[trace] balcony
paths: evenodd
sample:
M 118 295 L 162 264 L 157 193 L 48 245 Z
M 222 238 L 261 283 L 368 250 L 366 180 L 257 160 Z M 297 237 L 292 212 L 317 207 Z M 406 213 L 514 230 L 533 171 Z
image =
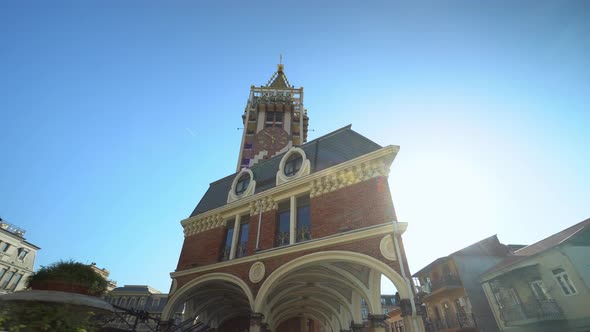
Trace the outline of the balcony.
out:
M 426 330 L 431 332 L 442 331 L 477 331 L 477 324 L 473 313 L 459 313 L 455 316 L 446 316 L 439 319 L 426 319 Z
M 463 287 L 459 277 L 457 275 L 449 274 L 441 277 L 437 279 L 432 279 L 430 283 L 423 286 L 423 290 L 430 294 L 426 296 L 431 296 L 449 289 L 453 289 Z
M 559 320 L 564 319 L 563 312 L 557 303 L 553 300 L 533 300 L 528 302 L 503 307 L 500 311 L 502 320 L 508 325 L 524 325 L 537 322 L 549 320 Z

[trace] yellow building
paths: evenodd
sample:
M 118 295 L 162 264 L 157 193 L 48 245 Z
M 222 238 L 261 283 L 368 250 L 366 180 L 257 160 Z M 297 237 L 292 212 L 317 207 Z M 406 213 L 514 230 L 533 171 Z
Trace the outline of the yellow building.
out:
M 492 236 L 444 257 L 437 259 L 413 275 L 421 290 L 419 294 L 426 311 L 425 325 L 428 331 L 443 331 L 447 332 L 456 331 L 499 331 L 479 281 L 481 274 L 493 267 L 510 254 L 510 247 L 500 243 L 496 236 Z
M 512 255 L 484 274 L 481 278 L 486 295 L 501 331 L 590 331 L 590 218 L 536 243 L 516 251 Z

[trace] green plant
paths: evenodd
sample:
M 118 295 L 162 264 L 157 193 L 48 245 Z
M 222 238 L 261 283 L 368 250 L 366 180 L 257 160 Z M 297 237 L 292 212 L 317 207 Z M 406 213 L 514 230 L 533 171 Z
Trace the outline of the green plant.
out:
M 39 285 L 51 282 L 56 282 L 64 284 L 84 287 L 87 291 L 88 295 L 101 296 L 106 292 L 109 282 L 87 265 L 71 260 L 69 261 L 60 261 L 47 266 L 43 266 L 30 276 L 27 281 L 29 287 L 34 288 Z

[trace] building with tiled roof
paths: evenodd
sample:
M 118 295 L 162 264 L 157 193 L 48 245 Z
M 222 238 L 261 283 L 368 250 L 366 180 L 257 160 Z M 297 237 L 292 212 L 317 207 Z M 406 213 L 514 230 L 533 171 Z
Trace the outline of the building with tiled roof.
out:
M 41 248 L 29 242 L 23 237 L 26 231 L 0 218 L 0 294 L 5 294 L 21 290 L 26 288 L 26 281 L 33 272 L 36 253 Z
M 590 331 L 590 218 L 583 221 L 540 241 L 515 251 L 513 255 L 509 256 L 482 275 L 481 280 L 488 300 L 501 331 Z
M 347 126 L 307 142 L 308 113 L 303 104 L 303 88 L 293 88 L 280 65 L 266 85 L 252 86 L 243 116 L 244 126 L 236 172 L 212 182 L 190 216 L 181 221 L 185 237 L 176 270 L 171 273 L 172 285 L 167 305 L 162 314 L 164 324 L 178 308 L 184 308 L 182 328 L 214 329 L 218 331 L 311 331 L 359 331 L 364 328 L 361 304 L 365 302 L 370 331 L 384 332 L 387 324 L 381 300 L 380 282 L 382 275 L 390 279 L 399 293 L 399 302 L 406 331 L 423 331 L 422 319 L 418 314 L 414 299 L 414 291 L 402 240 L 407 224 L 397 220 L 389 188 L 388 173 L 400 147 L 394 145 L 380 146 Z

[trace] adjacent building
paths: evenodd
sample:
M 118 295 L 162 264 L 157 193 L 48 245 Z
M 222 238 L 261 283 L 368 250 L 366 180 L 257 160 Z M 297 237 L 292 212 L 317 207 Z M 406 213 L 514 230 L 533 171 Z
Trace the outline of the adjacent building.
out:
M 106 297 L 106 301 L 113 305 L 116 311 L 116 314 L 111 322 L 104 327 L 108 331 L 155 331 L 159 327 L 160 317 L 168 298 L 168 294 L 164 293 L 147 285 L 124 285 L 126 286 L 114 288 Z M 173 315 L 173 319 L 179 318 L 182 313 L 181 311 Z
M 498 331 L 497 325 L 480 283 L 480 278 L 482 274 L 500 262 L 511 253 L 510 247 L 500 243 L 497 236 L 492 236 L 474 244 L 434 261 L 413 275 L 420 285 L 420 296 L 425 307 L 427 315 L 425 319 L 427 331 L 483 331 L 488 332 Z
M 40 248 L 24 239 L 25 230 L 11 224 L 0 218 L 0 294 L 8 293 L 20 290 L 26 288 L 26 281 L 33 271 L 36 253 Z
M 366 312 L 370 330 L 384 332 L 387 325 L 380 289 L 381 275 L 390 279 L 399 293 L 402 320 L 407 331 L 423 331 L 422 318 L 418 315 L 414 291 L 402 240 L 407 224 L 397 220 L 389 188 L 388 173 L 400 147 L 392 145 L 381 146 L 347 126 L 307 142 L 308 113 L 304 106 L 303 88 L 294 88 L 287 79 L 283 66 L 279 66 L 266 85 L 252 86 L 243 116 L 244 132 L 238 147 L 239 154 L 237 171 L 213 182 L 190 216 L 181 222 L 185 235 L 176 270 L 171 273 L 172 285 L 167 304 L 162 314 L 162 322 L 172 319 L 172 314 L 184 307 L 183 324 L 197 324 L 221 331 L 360 331 L 364 328 L 362 302 L 366 303 Z
M 590 218 L 547 238 L 518 250 L 483 275 L 481 279 L 489 304 L 493 310 L 494 316 L 501 331 L 590 331 Z

